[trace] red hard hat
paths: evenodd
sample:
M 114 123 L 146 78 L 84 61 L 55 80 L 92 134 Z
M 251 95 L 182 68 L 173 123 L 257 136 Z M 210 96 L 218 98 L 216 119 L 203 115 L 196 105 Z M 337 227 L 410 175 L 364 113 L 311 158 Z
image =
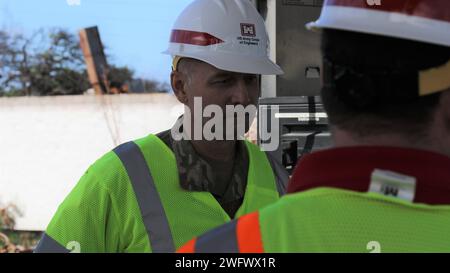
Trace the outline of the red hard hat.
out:
M 450 47 L 450 0 L 325 0 L 321 15 L 318 20 L 307 25 L 308 29 L 334 29 L 386 36 L 391 37 Z M 447 90 L 450 86 L 450 61 L 443 66 L 419 72 L 420 95 L 425 95 Z

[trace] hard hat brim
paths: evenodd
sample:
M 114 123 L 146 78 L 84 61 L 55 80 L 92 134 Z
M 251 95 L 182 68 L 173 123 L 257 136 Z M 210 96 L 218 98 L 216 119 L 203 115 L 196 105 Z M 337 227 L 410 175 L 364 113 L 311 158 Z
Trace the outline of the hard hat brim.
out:
M 328 6 L 322 10 L 321 16 L 317 21 L 306 24 L 306 28 L 313 31 L 319 31 L 323 29 L 332 29 L 357 32 L 369 34 L 378 35 L 421 42 L 434 44 L 444 46 L 450 46 L 450 36 L 447 34 L 450 27 L 450 23 L 417 16 L 407 15 L 395 12 L 375 11 L 351 7 Z
M 281 75 L 285 72 L 277 65 L 269 59 L 253 58 L 249 56 L 229 55 L 224 55 L 216 56 L 213 55 L 209 56 L 205 56 L 200 59 L 214 66 L 219 69 L 233 72 L 250 74 L 265 75 Z
M 199 60 L 207 63 L 219 69 L 226 71 L 240 73 L 262 75 L 281 75 L 285 72 L 277 65 L 268 58 L 258 58 L 250 56 L 243 56 L 232 54 L 202 54 L 198 52 L 195 54 L 183 54 L 182 57 L 191 58 Z M 174 55 L 169 50 L 161 53 L 165 54 Z

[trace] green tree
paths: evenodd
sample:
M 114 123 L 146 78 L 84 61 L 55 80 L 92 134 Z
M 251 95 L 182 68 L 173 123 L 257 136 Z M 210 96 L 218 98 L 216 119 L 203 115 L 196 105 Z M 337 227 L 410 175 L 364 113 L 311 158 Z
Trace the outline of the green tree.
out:
M 108 80 L 112 83 L 114 82 L 117 83 L 124 84 L 132 81 L 134 76 L 134 71 L 125 66 L 126 67 L 118 67 L 110 64 L 108 76 Z
M 1 65 L 0 76 L 0 87 L 4 94 L 11 95 L 43 95 L 66 94 L 82 94 L 89 86 L 82 53 L 75 35 L 71 34 L 64 30 L 58 29 L 54 29 L 47 32 L 41 30 L 36 32 L 28 38 L 21 35 L 10 35 L 2 30 L 0 33 L 0 47 Z
M 51 95 L 70 95 L 81 94 L 90 87 L 86 70 L 84 59 L 77 36 L 65 30 L 57 28 L 45 31 L 41 29 L 28 37 L 21 35 L 12 35 L 4 31 L 0 31 L 0 96 L 7 96 L 36 95 L 40 96 Z M 122 88 L 126 83 L 132 92 L 136 82 L 141 87 L 138 92 L 168 92 L 169 88 L 168 84 L 146 79 L 135 79 L 133 70 L 127 67 L 119 67 L 112 64 L 109 69 L 108 78 L 111 86 Z

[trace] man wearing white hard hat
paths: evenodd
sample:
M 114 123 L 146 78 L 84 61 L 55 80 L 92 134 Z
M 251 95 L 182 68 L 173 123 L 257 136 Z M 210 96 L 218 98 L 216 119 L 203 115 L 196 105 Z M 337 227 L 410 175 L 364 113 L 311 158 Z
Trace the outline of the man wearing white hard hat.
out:
M 259 209 L 278 200 L 285 191 L 288 175 L 282 166 L 252 143 L 237 138 L 234 129 L 239 126 L 232 124 L 231 128 L 214 128 L 221 131 L 218 138 L 208 139 L 194 135 L 196 123 L 200 123 L 201 131 L 210 118 L 195 117 L 195 102 L 201 98 L 201 107 L 214 106 L 223 111 L 229 106 L 250 106 L 255 104 L 259 95 L 259 74 L 281 74 L 282 70 L 268 58 L 268 38 L 263 20 L 248 0 L 196 0 L 183 11 L 174 25 L 167 54 L 173 57 L 171 81 L 173 90 L 179 101 L 185 105 L 186 112 L 170 130 L 121 145 L 94 163 L 81 179 L 75 188 L 60 206 L 37 247 L 36 252 L 173 252 L 190 239 L 233 219 Z M 242 124 L 249 124 L 251 120 L 238 120 Z M 231 120 L 237 121 L 233 114 Z
M 335 147 L 307 155 L 300 160 L 288 187 L 288 194 L 275 203 L 192 240 L 182 248 L 180 252 L 444 252 L 450 252 L 450 145 L 450 2 L 446 0 L 410 0 L 380 1 L 382 5 L 369 5 L 371 1 L 351 0 L 329 0 L 324 3 L 320 20 L 307 26 L 322 33 L 323 73 L 322 99 L 330 121 Z M 221 240 L 232 242 L 226 245 L 220 244 Z

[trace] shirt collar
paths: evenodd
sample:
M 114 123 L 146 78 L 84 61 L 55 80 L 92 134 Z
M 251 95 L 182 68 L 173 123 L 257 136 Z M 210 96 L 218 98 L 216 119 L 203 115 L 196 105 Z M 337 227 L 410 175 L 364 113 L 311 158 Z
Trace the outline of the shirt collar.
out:
M 414 202 L 432 204 L 450 204 L 450 157 L 431 152 L 411 149 L 388 147 L 348 147 L 331 149 L 317 152 L 304 156 L 299 162 L 291 179 L 288 189 L 288 193 L 298 192 L 320 187 L 332 187 L 361 192 L 368 192 L 372 172 L 376 169 L 388 170 L 402 174 L 415 177 L 417 181 Z

